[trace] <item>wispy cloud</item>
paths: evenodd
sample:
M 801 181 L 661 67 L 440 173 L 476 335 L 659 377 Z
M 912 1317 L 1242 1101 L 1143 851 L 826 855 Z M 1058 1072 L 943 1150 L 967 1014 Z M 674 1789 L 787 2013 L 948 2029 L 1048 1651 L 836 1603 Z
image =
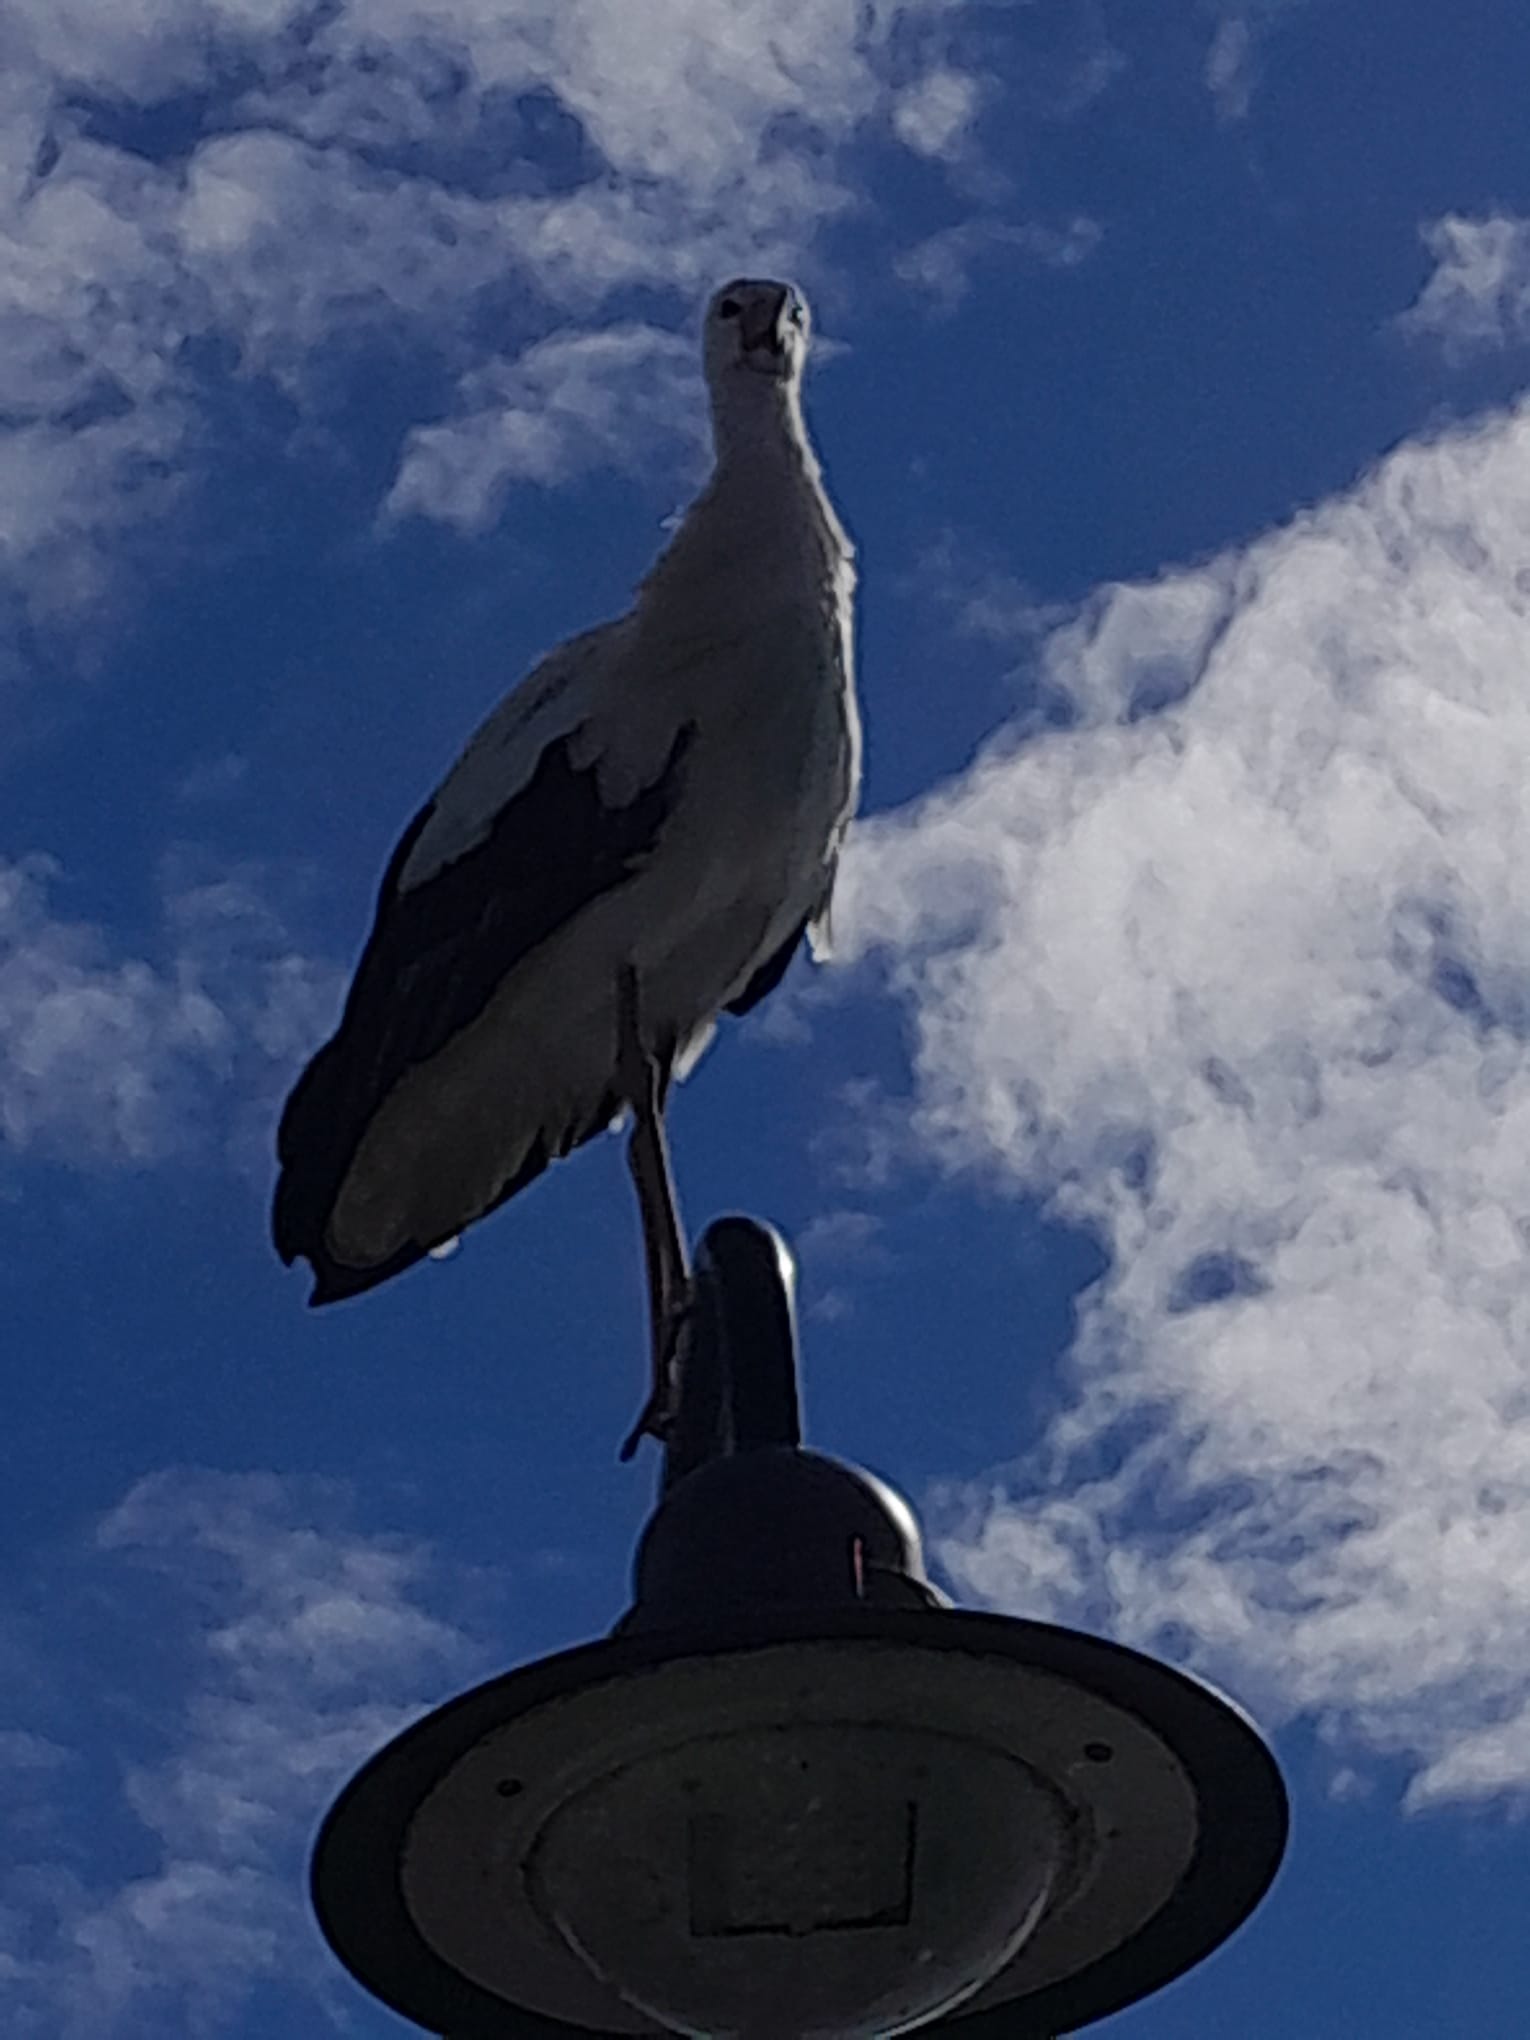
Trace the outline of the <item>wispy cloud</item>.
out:
M 994 557 L 991 548 L 960 538 L 954 530 L 946 529 L 923 551 L 909 584 L 921 597 L 938 604 L 960 635 L 1030 659 L 1059 626 L 1073 619 L 1072 605 L 1040 600 L 1032 587 Z
M 806 1308 L 808 1316 L 828 1321 L 840 1321 L 852 1314 L 854 1277 L 883 1264 L 887 1257 L 880 1241 L 882 1222 L 875 1214 L 854 1206 L 839 1206 L 819 1214 L 800 1230 L 794 1245 L 807 1282 Z
M 940 66 L 931 70 L 897 95 L 891 108 L 894 133 L 913 152 L 928 158 L 952 160 L 963 152 L 978 112 L 981 95 L 977 79 L 965 73 Z
M 250 868 L 210 872 L 179 866 L 167 873 L 163 936 L 154 959 L 127 955 L 96 924 L 57 913 L 52 904 L 63 875 L 51 860 L 36 858 L 0 867 L 0 1139 L 12 1155 L 38 1156 L 82 1166 L 144 1166 L 174 1156 L 244 1148 L 247 1114 L 261 1121 L 263 1151 L 275 1095 L 330 1013 L 338 991 L 338 971 L 300 952 L 262 898 L 262 873 Z
M 1427 224 L 1422 237 L 1436 265 L 1416 302 L 1399 319 L 1403 332 L 1438 343 L 1450 358 L 1530 342 L 1530 220 L 1503 214 L 1473 218 L 1451 213 Z
M 1253 87 L 1254 33 L 1247 16 L 1229 15 L 1218 22 L 1207 55 L 1204 76 L 1219 118 L 1230 123 L 1245 119 L 1251 104 Z
M 1247 118 L 1259 81 L 1263 48 L 1281 19 L 1307 4 L 1305 0 L 1219 0 L 1217 16 L 1207 51 L 1203 75 L 1219 122 L 1236 124 Z
M 510 487 L 518 481 L 552 485 L 599 466 L 635 467 L 656 453 L 671 455 L 682 444 L 700 458 L 703 411 L 695 347 L 673 334 L 644 326 L 624 325 L 595 331 L 563 331 L 539 342 L 513 362 L 497 362 L 469 373 L 458 385 L 456 414 L 444 422 L 418 426 L 410 433 L 384 511 L 393 516 L 419 514 L 475 531 L 492 524 Z
M 854 838 L 839 902 L 841 944 L 877 953 L 915 1018 L 921 1135 L 952 1166 L 1000 1173 L 1104 1236 L 1113 1264 L 1083 1312 L 1070 1403 L 1037 1451 L 987 1491 L 958 1498 L 944 1557 L 966 1586 L 1006 1605 L 1083 1618 L 1215 1666 L 1266 1705 L 1303 1709 L 1413 1764 L 1413 1802 L 1530 1785 L 1530 1404 L 1523 1365 L 1530 1228 L 1530 812 L 1530 592 L 1530 407 L 1395 453 L 1355 489 L 1243 550 L 1145 585 L 1107 589 L 1044 648 L 1047 676 L 1073 702 L 1076 726 L 1004 739 L 961 780 Z
M 305 1915 L 303 1856 L 316 1819 L 355 1766 L 412 1715 L 470 1678 L 482 1662 L 464 1627 L 440 1610 L 460 1597 L 427 1550 L 355 1528 L 344 1493 L 321 1483 L 178 1470 L 142 1480 L 97 1528 L 88 1550 L 52 1561 L 89 1600 L 88 1675 L 94 1703 L 116 1717 L 116 1746 L 66 1751 L 22 1727 L 0 1739 L 0 1761 L 52 1818 L 21 1818 L 9 1839 L 0 1890 L 0 1999 L 6 2031 L 31 2040 L 121 2040 L 229 2030 L 256 1989 L 285 1995 L 295 2030 L 331 2025 L 323 2002 L 330 1974 Z M 67 1619 L 55 1609 L 52 1672 L 67 1685 L 84 1668 L 61 1661 L 70 1647 Z M 122 1834 L 121 1860 L 142 1866 L 115 1879 L 101 1867 L 111 1833 Z M 144 1653 L 132 1625 L 151 1623 L 156 1648 Z
M 1058 225 L 1039 222 L 1014 223 L 991 217 L 973 218 L 940 230 L 897 255 L 893 268 L 902 281 L 928 295 L 943 312 L 953 312 L 971 291 L 975 272 L 985 261 L 1018 257 L 1047 267 L 1072 268 L 1085 260 L 1098 245 L 1102 233 L 1097 223 L 1081 215 Z

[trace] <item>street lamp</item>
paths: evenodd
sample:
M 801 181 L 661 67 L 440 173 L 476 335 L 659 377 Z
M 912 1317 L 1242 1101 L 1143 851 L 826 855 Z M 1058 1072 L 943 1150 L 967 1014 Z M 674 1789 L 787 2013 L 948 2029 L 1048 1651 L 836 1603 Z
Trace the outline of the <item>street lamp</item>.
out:
M 447 2040 L 672 2033 L 753 2040 L 831 2040 L 937 2029 L 959 2040 L 1049 2040 L 1131 2004 L 1197 1963 L 1238 1926 L 1266 1891 L 1285 1845 L 1286 1797 L 1274 1761 L 1245 1717 L 1206 1687 L 1138 1653 L 1061 1627 L 952 1609 L 925 1578 L 917 1525 L 905 1502 L 871 1475 L 800 1446 L 789 1262 L 776 1235 L 746 1219 L 712 1226 L 698 1255 L 698 1302 L 661 1499 L 636 1554 L 634 1604 L 612 1637 L 518 1669 L 453 1700 L 387 1746 L 348 1786 L 321 1829 L 312 1871 L 315 1906 L 329 1943 L 358 1980 L 397 2011 Z

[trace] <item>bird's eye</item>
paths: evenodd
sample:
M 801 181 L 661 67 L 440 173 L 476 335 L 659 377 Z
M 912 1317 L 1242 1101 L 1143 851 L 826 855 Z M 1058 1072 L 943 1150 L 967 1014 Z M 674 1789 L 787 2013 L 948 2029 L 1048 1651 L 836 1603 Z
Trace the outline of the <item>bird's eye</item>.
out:
M 791 324 L 800 330 L 805 325 L 805 311 L 801 302 L 794 300 L 789 309 L 789 319 Z
M 737 300 L 731 297 L 725 299 L 719 304 L 718 311 L 720 317 L 730 319 L 738 317 L 741 311 L 741 306 Z

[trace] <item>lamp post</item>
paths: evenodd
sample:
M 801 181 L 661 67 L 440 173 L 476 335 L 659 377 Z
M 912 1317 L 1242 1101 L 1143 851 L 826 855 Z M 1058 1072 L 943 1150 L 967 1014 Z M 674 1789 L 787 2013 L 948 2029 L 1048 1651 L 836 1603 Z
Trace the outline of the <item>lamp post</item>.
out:
M 1275 1762 L 1243 1715 L 1204 1686 L 1134 1651 L 1051 1625 L 953 1609 L 925 1578 L 917 1524 L 904 1501 L 869 1474 L 800 1446 L 789 1259 L 774 1233 L 745 1219 L 713 1224 L 698 1254 L 698 1301 L 661 1497 L 636 1553 L 634 1604 L 611 1637 L 516 1670 L 451 1701 L 387 1746 L 346 1788 L 322 1827 L 313 1863 L 313 1900 L 326 1938 L 357 1980 L 407 2018 L 447 2040 L 673 2033 L 758 2040 L 846 2040 L 929 2028 L 963 2040 L 1051 2040 L 1137 2001 L 1207 1956 L 1256 1906 L 1280 1863 L 1288 1820 Z

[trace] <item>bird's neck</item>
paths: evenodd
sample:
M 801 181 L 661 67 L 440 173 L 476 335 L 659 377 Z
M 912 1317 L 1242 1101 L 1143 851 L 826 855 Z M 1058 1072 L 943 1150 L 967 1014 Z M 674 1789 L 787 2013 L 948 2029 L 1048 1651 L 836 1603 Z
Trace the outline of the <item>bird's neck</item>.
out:
M 806 464 L 815 468 L 806 432 L 797 380 L 749 373 L 735 373 L 712 393 L 712 421 L 718 480 L 735 471 L 759 472 L 760 468 L 790 470 Z
M 712 477 L 643 585 L 649 597 L 684 587 L 683 613 L 711 637 L 746 615 L 757 618 L 763 592 L 817 587 L 827 609 L 842 604 L 850 582 L 852 550 L 823 488 L 817 461 L 806 435 L 798 394 L 794 386 L 759 376 L 756 388 L 732 389 L 726 402 L 714 406 L 716 462 Z
M 819 464 L 807 433 L 797 382 L 761 377 L 736 378 L 713 408 L 716 465 L 703 497 L 736 509 L 738 515 L 725 521 L 751 529 L 757 543 L 769 543 L 772 533 L 793 550 L 805 542 L 828 558 L 850 555 L 850 547 L 824 489 Z

